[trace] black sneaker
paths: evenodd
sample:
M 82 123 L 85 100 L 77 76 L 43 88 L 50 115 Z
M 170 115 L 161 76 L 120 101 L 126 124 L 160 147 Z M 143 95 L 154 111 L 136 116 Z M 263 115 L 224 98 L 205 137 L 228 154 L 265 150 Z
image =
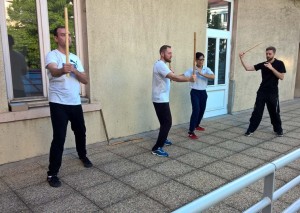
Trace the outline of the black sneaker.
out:
M 277 137 L 283 137 L 283 132 L 281 131 L 277 132 L 276 133 Z
M 248 131 L 243 135 L 249 137 L 250 137 L 253 133 L 249 131 Z
M 86 157 L 82 158 L 79 159 L 82 161 L 82 162 L 84 166 L 84 167 L 89 168 L 93 166 L 92 162 Z
M 52 175 L 54 176 L 48 176 L 47 179 L 48 182 L 51 187 L 60 187 L 61 185 L 61 183 L 59 179 L 56 175 Z

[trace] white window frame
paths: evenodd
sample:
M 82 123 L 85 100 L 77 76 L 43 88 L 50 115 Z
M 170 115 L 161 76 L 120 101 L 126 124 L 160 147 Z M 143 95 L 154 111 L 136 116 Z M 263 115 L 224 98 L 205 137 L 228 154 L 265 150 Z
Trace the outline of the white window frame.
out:
M 36 0 L 36 7 L 37 23 L 39 38 L 40 57 L 41 69 L 43 88 L 43 97 L 33 97 L 17 98 L 13 98 L 13 86 L 12 81 L 10 59 L 9 52 L 8 37 L 6 21 L 5 0 L 0 2 L 0 22 L 4 63 L 5 77 L 7 89 L 7 96 L 9 102 L 31 102 L 45 100 L 43 101 L 48 101 L 48 95 L 49 81 L 47 75 L 47 71 L 45 67 L 45 58 L 47 53 L 51 50 L 49 29 L 47 0 Z M 75 40 L 76 44 L 76 51 L 83 64 L 87 63 L 87 61 L 84 61 L 84 54 L 82 34 L 82 13 L 81 7 L 85 2 L 78 0 L 73 0 L 74 4 L 73 6 L 75 19 L 74 17 L 75 32 L 76 36 Z M 85 85 L 81 84 L 81 95 L 86 97 L 86 90 Z

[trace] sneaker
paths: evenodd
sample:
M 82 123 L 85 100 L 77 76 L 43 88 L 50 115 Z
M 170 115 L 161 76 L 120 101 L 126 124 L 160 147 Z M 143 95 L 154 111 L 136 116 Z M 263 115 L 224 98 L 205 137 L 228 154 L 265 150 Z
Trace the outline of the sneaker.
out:
M 152 151 L 153 156 L 154 155 L 156 155 L 162 157 L 168 157 L 169 156 L 167 152 L 165 152 L 161 147 L 157 149 L 158 150 Z
M 169 146 L 173 144 L 170 140 L 166 139 L 165 143 L 164 144 L 164 145 Z
M 205 128 L 204 128 L 200 126 L 199 126 L 195 128 L 196 130 L 201 131 L 205 131 Z
M 253 133 L 249 131 L 248 131 L 243 135 L 248 137 L 251 136 Z
M 82 161 L 82 162 L 84 166 L 84 167 L 89 168 L 93 166 L 92 162 L 86 157 L 82 158 L 79 159 Z
M 283 137 L 283 132 L 281 131 L 277 132 L 276 133 L 277 137 Z
M 56 175 L 52 175 L 54 176 L 48 176 L 47 179 L 48 182 L 51 187 L 60 187 L 61 185 L 61 183 L 59 179 Z
M 192 140 L 198 139 L 198 136 L 194 134 L 196 133 L 192 132 L 191 133 L 190 132 L 188 136 L 190 139 L 194 139 Z

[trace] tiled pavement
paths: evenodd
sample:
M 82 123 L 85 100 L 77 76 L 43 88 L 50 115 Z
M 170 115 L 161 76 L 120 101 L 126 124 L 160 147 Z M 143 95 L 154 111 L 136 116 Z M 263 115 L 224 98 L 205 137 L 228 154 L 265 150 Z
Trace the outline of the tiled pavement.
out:
M 281 113 L 284 131 L 284 137 L 276 137 L 273 133 L 269 118 L 266 112 L 259 128 L 252 137 L 245 137 L 243 134 L 248 125 L 251 110 L 240 112 L 233 115 L 204 119 L 203 125 L 207 130 L 197 134 L 201 137 L 197 140 L 188 140 L 187 135 L 187 129 L 188 123 L 172 127 L 169 137 L 175 144 L 165 148 L 169 153 L 171 157 L 165 158 L 153 156 L 150 152 L 159 131 L 153 131 L 114 140 L 115 145 L 108 146 L 106 142 L 98 143 L 88 146 L 89 157 L 94 164 L 93 168 L 86 169 L 81 164 L 74 149 L 66 150 L 63 159 L 63 164 L 59 176 L 62 181 L 62 188 L 51 188 L 45 180 L 48 163 L 48 155 L 41 156 L 0 166 L 0 212 L 139 212 L 170 212 L 256 168 L 300 147 L 300 99 L 281 103 Z M 261 198 L 263 185 L 263 181 L 261 180 L 237 194 L 228 198 L 223 202 L 205 212 L 240 212 Z M 300 174 L 300 159 L 276 172 L 276 189 Z M 275 203 L 274 212 L 280 212 L 290 204 L 300 197 L 300 187 L 299 185 L 281 198 Z

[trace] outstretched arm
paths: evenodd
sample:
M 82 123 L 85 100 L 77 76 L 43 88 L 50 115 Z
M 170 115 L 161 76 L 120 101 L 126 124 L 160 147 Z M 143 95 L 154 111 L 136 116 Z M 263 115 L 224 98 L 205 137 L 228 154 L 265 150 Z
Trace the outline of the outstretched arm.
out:
M 191 77 L 186 77 L 183 75 L 176 75 L 172 72 L 170 72 L 166 77 L 170 79 L 171 80 L 178 82 L 195 82 L 196 78 L 196 75 L 192 75 Z
M 253 65 L 248 65 L 244 62 L 243 58 L 245 54 L 246 53 L 242 52 L 238 54 L 240 55 L 239 56 L 242 64 L 246 71 L 255 71 L 255 69 Z

